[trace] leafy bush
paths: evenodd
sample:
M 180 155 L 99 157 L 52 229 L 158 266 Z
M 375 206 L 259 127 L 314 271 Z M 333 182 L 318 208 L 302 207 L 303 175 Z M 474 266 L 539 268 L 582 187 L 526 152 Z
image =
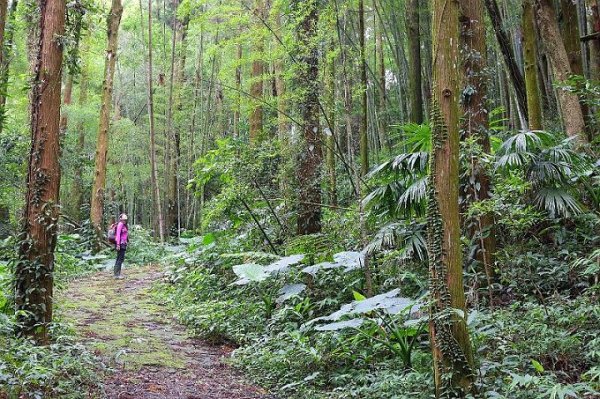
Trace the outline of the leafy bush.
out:
M 13 334 L 14 326 L 9 318 L 5 315 L 0 314 L 0 398 L 3 394 L 11 398 L 44 398 L 77 399 L 89 398 L 90 393 L 99 392 L 100 382 L 97 373 L 100 365 L 97 358 L 85 350 L 83 346 L 75 341 L 72 335 L 59 325 L 54 325 L 52 329 L 52 344 L 45 346 L 37 346 L 32 342 L 25 339 L 15 338 Z

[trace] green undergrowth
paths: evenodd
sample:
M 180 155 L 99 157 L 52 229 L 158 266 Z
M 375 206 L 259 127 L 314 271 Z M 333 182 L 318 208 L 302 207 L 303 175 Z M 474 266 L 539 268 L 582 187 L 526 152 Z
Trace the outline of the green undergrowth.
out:
M 365 288 L 362 269 L 323 268 L 312 274 L 303 271 L 307 266 L 332 261 L 339 248 L 325 236 L 306 237 L 288 244 L 286 254 L 304 253 L 302 261 L 268 277 L 261 275 L 278 257 L 254 249 L 250 242 L 222 235 L 210 235 L 187 239 L 165 260 L 169 265 L 165 280 L 153 288 L 155 295 L 170 306 L 181 321 L 199 337 L 216 343 L 229 342 L 238 346 L 230 361 L 260 384 L 283 396 L 300 399 L 343 398 L 380 399 L 433 398 L 432 363 L 426 327 L 414 335 L 414 330 L 403 327 L 401 314 L 394 316 L 399 336 L 394 336 L 386 324 L 369 322 L 383 315 L 376 309 L 362 315 L 364 323 L 357 328 L 341 328 L 329 325 L 330 331 L 314 328 L 321 320 L 314 320 L 340 310 L 346 304 L 360 302 Z M 600 387 L 600 347 L 596 332 L 600 330 L 597 285 L 589 284 L 586 273 L 576 278 L 571 265 L 566 265 L 581 288 L 575 292 L 564 291 L 545 276 L 531 283 L 532 273 L 523 273 L 519 282 L 512 272 L 505 275 L 515 279 L 498 294 L 500 303 L 493 308 L 480 305 L 469 314 L 469 327 L 476 353 L 478 397 L 515 399 L 552 398 L 596 398 Z M 373 276 L 379 294 L 400 286 L 401 295 L 415 299 L 426 293 L 426 268 L 417 261 L 392 262 L 403 255 L 392 251 L 379 258 Z M 410 367 L 405 363 L 399 341 L 412 334 L 416 337 L 409 353 Z M 557 267 L 551 257 L 539 257 L 540 273 Z M 306 286 L 301 292 L 284 298 L 281 294 L 292 283 Z M 553 287 L 553 292 L 541 298 L 535 288 L 543 284 Z M 507 266 L 528 256 L 514 257 L 503 259 Z M 352 323 L 349 317 L 341 317 L 340 323 Z
M 72 330 L 61 324 L 55 324 L 52 329 L 52 343 L 47 346 L 37 346 L 28 340 L 14 337 L 14 325 L 8 316 L 0 314 L 0 398 L 22 398 L 26 399 L 51 398 L 72 399 L 101 397 L 99 395 L 101 382 L 98 373 L 102 365 L 95 356 L 78 343 Z

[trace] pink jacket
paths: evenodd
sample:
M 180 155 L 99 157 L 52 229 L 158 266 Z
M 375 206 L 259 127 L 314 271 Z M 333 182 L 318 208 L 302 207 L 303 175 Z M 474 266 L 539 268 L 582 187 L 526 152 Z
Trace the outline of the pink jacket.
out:
M 128 232 L 127 225 L 122 222 L 119 222 L 117 226 L 115 239 L 116 245 L 127 244 L 128 242 Z

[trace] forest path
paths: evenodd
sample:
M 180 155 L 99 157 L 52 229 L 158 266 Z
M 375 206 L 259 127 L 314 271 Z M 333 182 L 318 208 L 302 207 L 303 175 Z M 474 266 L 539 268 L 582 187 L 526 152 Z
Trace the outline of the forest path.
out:
M 153 283 L 162 277 L 163 271 L 157 264 L 125 269 L 125 280 L 114 280 L 110 272 L 102 272 L 74 281 L 59 294 L 60 310 L 63 319 L 74 324 L 78 334 L 86 346 L 102 358 L 107 366 L 113 369 L 115 373 L 107 373 L 102 397 L 110 399 L 259 399 L 266 399 L 271 397 L 262 389 L 245 382 L 241 376 L 223 362 L 224 357 L 228 356 L 230 348 L 213 346 L 187 336 L 184 329 L 168 313 L 164 307 L 154 301 L 150 289 Z

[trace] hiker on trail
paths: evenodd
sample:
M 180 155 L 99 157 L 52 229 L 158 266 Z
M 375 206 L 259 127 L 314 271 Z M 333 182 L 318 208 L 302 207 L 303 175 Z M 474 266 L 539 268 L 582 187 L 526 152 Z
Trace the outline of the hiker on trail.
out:
M 114 277 L 118 279 L 122 279 L 121 272 L 121 268 L 124 260 L 125 254 L 127 248 L 128 240 L 127 216 L 124 212 L 120 217 L 119 222 L 116 229 L 115 240 L 117 256 L 114 268 Z

